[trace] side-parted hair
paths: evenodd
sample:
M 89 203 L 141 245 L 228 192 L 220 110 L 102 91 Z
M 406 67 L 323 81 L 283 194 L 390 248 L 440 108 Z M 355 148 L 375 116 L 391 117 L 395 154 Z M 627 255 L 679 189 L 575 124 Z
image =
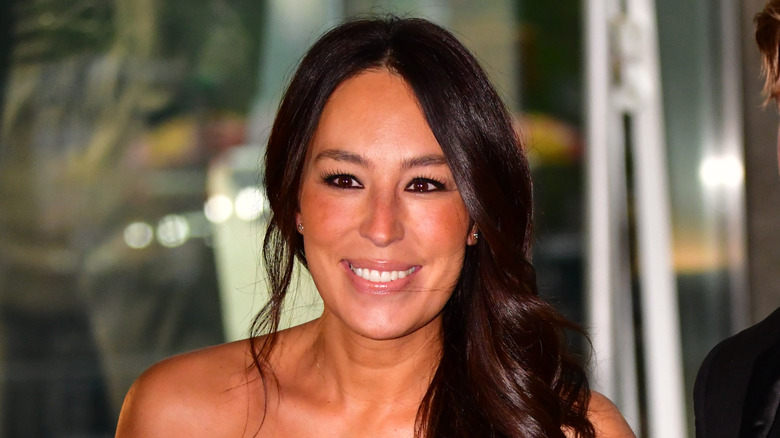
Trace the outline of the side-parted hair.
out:
M 403 78 L 413 90 L 430 127 L 442 149 L 469 214 L 481 233 L 477 245 L 467 246 L 461 274 L 442 315 L 442 357 L 417 413 L 415 435 L 419 437 L 564 437 L 563 428 L 582 438 L 596 436 L 587 414 L 590 394 L 584 369 L 570 352 L 565 329 L 577 329 L 538 296 L 534 269 L 530 262 L 532 203 L 532 188 L 528 164 L 508 111 L 471 53 L 449 32 L 425 20 L 390 17 L 347 22 L 323 35 L 305 55 L 285 94 L 272 127 L 265 156 L 265 186 L 272 214 L 264 240 L 264 257 L 272 297 L 253 323 L 253 334 L 270 333 L 269 337 L 252 337 L 253 362 L 264 380 L 273 375 L 267 360 L 275 344 L 282 306 L 291 281 L 295 257 L 305 266 L 302 237 L 294 227 L 305 155 L 326 102 L 338 84 L 369 69 L 385 69 Z
M 765 79 L 763 90 L 763 94 L 765 99 L 765 104 L 774 98 L 780 97 L 780 0 L 771 0 L 760 13 L 758 13 L 754 19 L 756 27 L 755 34 L 755 38 L 762 57 L 762 73 Z

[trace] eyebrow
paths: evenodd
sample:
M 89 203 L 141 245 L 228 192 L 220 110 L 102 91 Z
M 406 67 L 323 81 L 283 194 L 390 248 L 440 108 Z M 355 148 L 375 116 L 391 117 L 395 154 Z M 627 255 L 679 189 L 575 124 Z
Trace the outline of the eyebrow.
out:
M 331 149 L 320 152 L 314 159 L 315 162 L 325 159 L 331 159 L 337 161 L 347 162 L 366 167 L 371 167 L 370 163 L 360 155 L 341 150 Z M 404 169 L 409 169 L 417 167 L 423 167 L 448 165 L 446 159 L 443 154 L 429 154 L 405 159 L 400 166 Z
M 349 162 L 355 164 L 360 165 L 364 167 L 368 167 L 368 163 L 359 155 L 348 152 L 341 150 L 329 149 L 319 153 L 315 158 L 314 161 L 317 162 L 324 159 L 331 159 L 337 161 Z
M 403 161 L 402 168 L 407 169 L 417 167 L 438 166 L 447 165 L 446 159 L 443 155 L 439 154 L 430 154 L 411 158 Z

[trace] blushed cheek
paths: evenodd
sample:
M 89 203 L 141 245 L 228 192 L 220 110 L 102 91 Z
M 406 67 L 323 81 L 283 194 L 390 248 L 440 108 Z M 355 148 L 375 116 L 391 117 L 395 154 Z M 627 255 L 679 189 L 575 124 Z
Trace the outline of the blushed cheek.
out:
M 301 215 L 304 222 L 306 235 L 317 241 L 328 241 L 334 238 L 339 238 L 341 233 L 344 229 L 349 227 L 350 220 L 354 215 L 350 207 L 349 203 L 339 202 L 321 194 L 312 194 L 305 204 L 301 204 Z
M 432 212 L 429 217 L 435 218 L 429 224 L 429 235 L 436 236 L 436 247 L 443 249 L 448 248 L 449 252 L 456 253 L 463 251 L 465 247 L 469 223 L 468 222 L 468 216 L 462 204 L 455 202 L 444 207 L 440 208 L 436 212 Z

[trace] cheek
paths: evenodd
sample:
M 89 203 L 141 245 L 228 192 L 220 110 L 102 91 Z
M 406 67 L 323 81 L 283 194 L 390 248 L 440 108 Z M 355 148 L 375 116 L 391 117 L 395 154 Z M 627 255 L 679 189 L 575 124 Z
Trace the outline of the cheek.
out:
M 354 217 L 353 209 L 349 201 L 316 188 L 304 187 L 300 196 L 300 218 L 304 226 L 305 244 L 323 243 L 338 240 L 343 232 L 350 227 L 350 218 Z
M 441 250 L 446 249 L 452 252 L 460 253 L 465 249 L 469 219 L 462 201 L 445 202 L 424 206 L 418 211 L 410 212 L 411 221 L 421 236 L 425 236 L 426 244 L 435 249 Z

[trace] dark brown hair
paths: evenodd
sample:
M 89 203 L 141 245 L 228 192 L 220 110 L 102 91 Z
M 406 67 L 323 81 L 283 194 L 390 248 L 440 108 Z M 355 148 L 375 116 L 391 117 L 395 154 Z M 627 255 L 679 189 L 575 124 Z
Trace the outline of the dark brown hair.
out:
M 758 13 L 754 19 L 756 25 L 755 38 L 761 53 L 762 61 L 762 72 L 765 78 L 763 93 L 765 100 L 765 104 L 780 94 L 780 0 L 771 0 L 760 13 Z
M 585 371 L 570 354 L 564 330 L 574 327 L 538 296 L 534 270 L 529 260 L 531 239 L 532 191 L 529 168 L 509 114 L 475 58 L 451 33 L 425 20 L 392 18 L 351 21 L 324 34 L 305 55 L 285 94 L 271 132 L 265 157 L 265 185 L 272 213 L 264 242 L 264 255 L 272 298 L 255 320 L 253 334 L 272 333 L 264 338 L 256 338 L 252 345 L 254 361 L 262 376 L 271 373 L 266 360 L 273 348 L 283 301 L 290 284 L 295 257 L 305 265 L 302 237 L 295 230 L 295 215 L 305 153 L 326 102 L 337 85 L 367 69 L 386 69 L 402 77 L 414 91 L 428 123 L 442 149 L 468 211 L 481 233 L 477 245 L 467 247 L 461 274 L 442 316 L 442 357 L 417 413 L 416 436 L 447 437 L 563 437 L 562 427 L 570 429 L 581 437 L 594 437 L 594 429 L 587 417 L 589 393 Z

